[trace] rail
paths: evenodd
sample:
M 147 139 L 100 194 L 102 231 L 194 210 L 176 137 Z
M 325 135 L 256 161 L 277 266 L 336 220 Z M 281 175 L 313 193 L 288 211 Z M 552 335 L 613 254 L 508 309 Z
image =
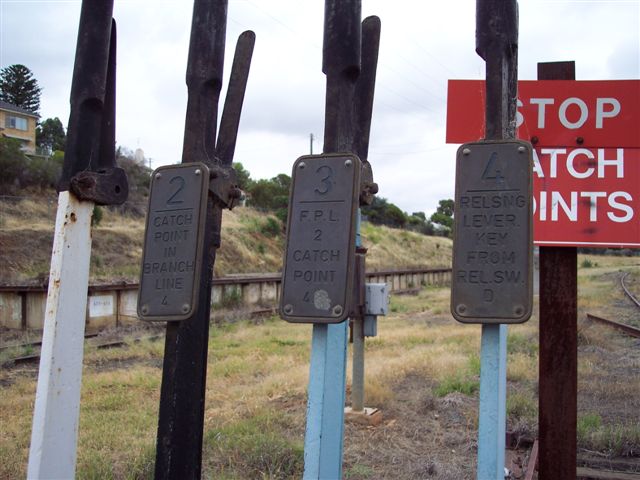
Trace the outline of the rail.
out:
M 630 291 L 626 285 L 625 282 L 626 277 L 630 275 L 630 272 L 626 272 L 625 274 L 621 276 L 620 281 L 622 287 L 624 292 L 631 300 L 636 306 L 640 308 L 640 302 Z

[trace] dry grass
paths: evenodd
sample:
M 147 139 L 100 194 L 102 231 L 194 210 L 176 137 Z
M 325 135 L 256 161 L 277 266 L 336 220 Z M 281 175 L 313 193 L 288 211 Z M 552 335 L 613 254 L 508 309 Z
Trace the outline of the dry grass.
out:
M 480 327 L 455 323 L 448 313 L 449 289 L 429 287 L 414 296 L 393 297 L 391 316 L 380 319 L 378 337 L 366 341 L 366 405 L 381 408 L 385 421 L 376 429 L 348 424 L 345 435 L 345 479 L 457 479 L 473 477 L 476 443 Z M 228 479 L 265 478 L 301 478 L 311 326 L 292 325 L 275 318 L 257 324 L 242 320 L 210 329 L 203 460 L 205 478 Z M 126 348 L 103 351 L 88 346 L 85 352 L 78 463 L 78 478 L 150 478 L 154 461 L 155 439 L 163 341 L 144 341 Z M 640 369 L 640 354 L 633 342 L 607 329 L 581 324 L 579 363 L 579 447 L 612 455 L 638 456 L 637 412 L 640 408 L 640 384 L 624 375 Z M 0 478 L 24 478 L 35 385 L 35 368 L 0 370 Z M 537 318 L 508 329 L 508 428 L 535 436 L 537 429 Z M 625 313 L 624 300 L 612 287 L 618 264 L 593 275 L 593 268 L 580 270 L 580 303 L 616 315 Z M 592 295 L 606 304 L 588 303 Z M 347 371 L 349 389 L 351 374 Z

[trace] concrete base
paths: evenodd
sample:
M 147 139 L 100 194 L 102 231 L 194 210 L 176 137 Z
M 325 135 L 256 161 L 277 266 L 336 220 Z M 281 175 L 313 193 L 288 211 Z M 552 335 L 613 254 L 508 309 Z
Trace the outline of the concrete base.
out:
M 375 426 L 379 425 L 382 421 L 383 417 L 381 410 L 374 408 L 369 408 L 365 407 L 362 411 L 353 411 L 351 407 L 345 407 L 344 414 L 345 412 L 345 421 L 365 425 L 371 426 Z

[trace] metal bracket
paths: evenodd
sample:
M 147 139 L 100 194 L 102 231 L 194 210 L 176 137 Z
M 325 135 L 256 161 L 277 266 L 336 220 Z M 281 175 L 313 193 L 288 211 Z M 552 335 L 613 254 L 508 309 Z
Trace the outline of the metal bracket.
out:
M 208 164 L 210 175 L 209 191 L 221 206 L 230 210 L 235 206 L 235 202 L 242 197 L 243 193 L 238 187 L 237 174 L 235 170 L 232 166 L 223 166 L 219 164 L 212 164 Z
M 86 201 L 92 201 L 98 205 L 120 205 L 124 203 L 128 196 L 128 184 L 125 171 L 119 167 L 113 167 L 115 168 L 101 169 L 97 171 L 82 171 L 73 176 L 70 181 L 70 190 L 75 194 L 78 199 Z
M 359 202 L 360 206 L 366 206 L 372 204 L 374 196 L 378 191 L 378 185 L 373 180 L 372 168 L 370 163 L 365 159 L 362 163 L 360 189 Z

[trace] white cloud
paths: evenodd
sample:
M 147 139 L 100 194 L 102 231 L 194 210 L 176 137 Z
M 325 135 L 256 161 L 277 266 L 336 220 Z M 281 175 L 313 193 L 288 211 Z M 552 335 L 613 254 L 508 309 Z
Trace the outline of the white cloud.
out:
M 475 53 L 475 1 L 441 2 L 367 0 L 363 4 L 363 16 L 377 14 L 383 23 L 369 157 L 380 189 L 380 194 L 410 213 L 414 211 L 434 211 L 440 198 L 453 198 L 456 145 L 445 145 L 446 83 L 449 78 L 484 78 L 484 63 Z M 236 39 L 245 28 L 255 30 L 257 39 L 234 160 L 242 162 L 256 179 L 289 172 L 294 159 L 309 152 L 309 133 L 315 133 L 315 152 L 322 150 L 325 78 L 321 71 L 323 2 L 292 0 L 230 0 L 225 70 L 228 79 Z M 116 0 L 114 14 L 118 23 L 118 93 L 117 142 L 132 149 L 142 147 L 155 166 L 180 161 L 186 103 L 185 73 L 193 2 L 176 0 Z M 542 61 L 576 60 L 578 79 L 639 78 L 640 36 L 640 1 L 577 2 L 573 1 L 520 0 L 519 76 L 523 79 L 536 79 L 536 63 Z M 58 116 L 66 124 L 69 113 L 69 94 L 80 6 L 80 1 L 25 1 L 0 0 L 0 68 L 18 62 L 31 68 L 43 89 L 41 112 L 44 118 Z

